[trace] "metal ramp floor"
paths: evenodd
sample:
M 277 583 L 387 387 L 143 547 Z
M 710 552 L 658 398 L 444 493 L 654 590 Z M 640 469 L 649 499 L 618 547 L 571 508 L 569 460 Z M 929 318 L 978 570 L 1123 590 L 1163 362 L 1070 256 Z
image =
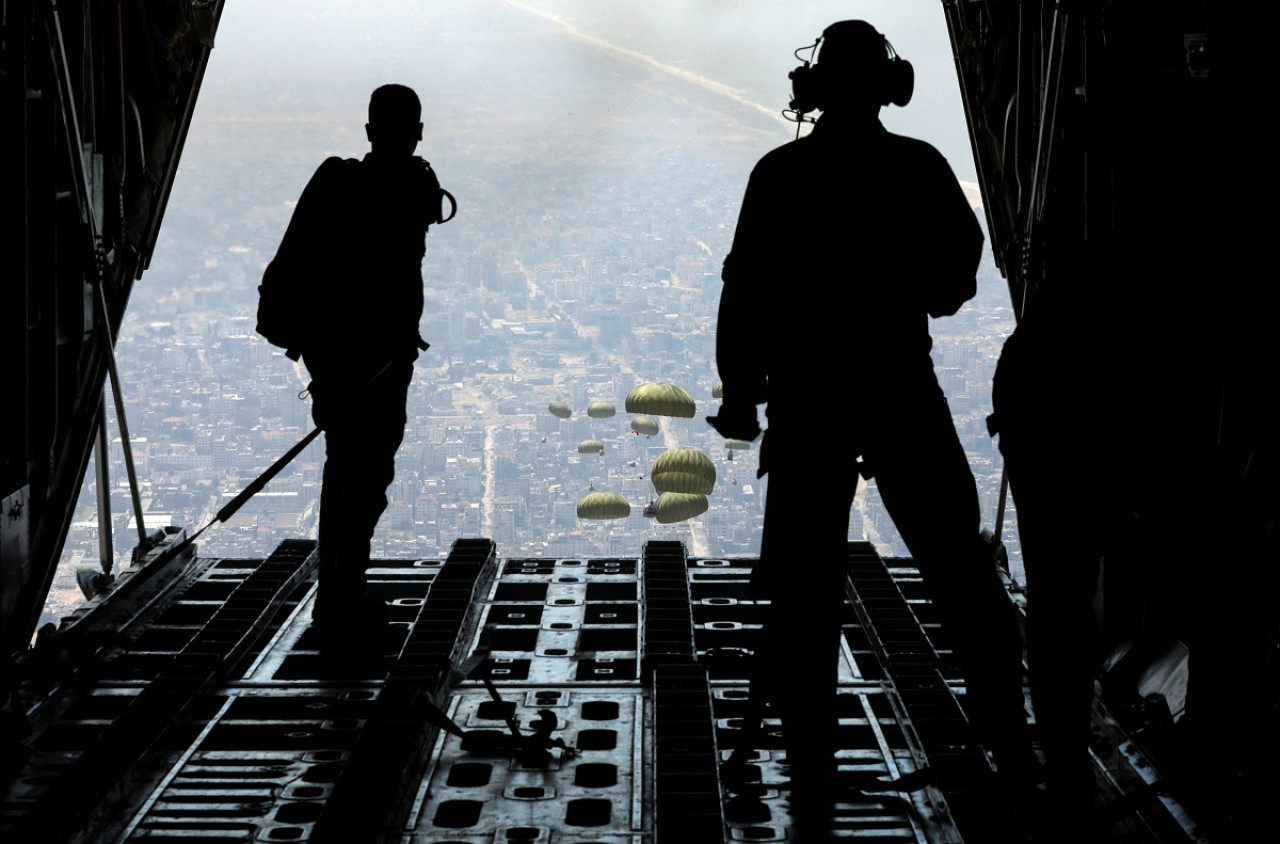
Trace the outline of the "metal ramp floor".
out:
M 406 844 L 661 844 L 708 841 L 789 842 L 786 761 L 775 723 L 769 721 L 747 769 L 751 787 L 737 796 L 726 792 L 720 769 L 744 727 L 747 661 L 762 609 L 745 594 L 753 559 L 689 559 L 680 543 L 649 542 L 634 559 L 501 559 L 489 539 L 458 540 L 445 560 L 377 560 L 369 575 L 372 590 L 390 603 L 398 642 L 384 657 L 344 662 L 321 656 L 310 622 L 315 557 L 311 541 L 286 542 L 266 560 L 188 558 L 168 563 L 168 578 L 143 577 L 64 624 L 61 641 L 96 644 L 74 671 L 55 677 L 31 709 L 27 755 L 4 800 L 0 834 L 6 841 L 397 841 Z M 838 809 L 835 839 L 865 842 L 1026 841 L 1022 824 L 967 734 L 945 643 L 940 643 L 910 561 L 884 561 L 866 544 L 851 544 L 849 557 L 860 589 L 851 588 L 840 667 L 840 777 L 893 779 L 929 766 L 938 772 L 930 784 L 905 792 L 851 793 Z M 1131 841 L 1161 841 L 1147 830 Z

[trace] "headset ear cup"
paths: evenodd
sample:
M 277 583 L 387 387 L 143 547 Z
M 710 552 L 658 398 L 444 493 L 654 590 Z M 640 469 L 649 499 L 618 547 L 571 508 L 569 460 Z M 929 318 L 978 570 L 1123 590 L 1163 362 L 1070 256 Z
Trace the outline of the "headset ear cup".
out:
M 797 67 L 790 72 L 789 77 L 792 83 L 792 98 L 788 106 L 795 111 L 805 113 L 812 111 L 816 108 L 819 97 L 818 73 L 816 66 L 806 64 Z
M 890 61 L 887 74 L 887 95 L 888 102 L 900 107 L 907 105 L 910 101 L 914 90 L 914 69 L 910 62 L 895 56 Z

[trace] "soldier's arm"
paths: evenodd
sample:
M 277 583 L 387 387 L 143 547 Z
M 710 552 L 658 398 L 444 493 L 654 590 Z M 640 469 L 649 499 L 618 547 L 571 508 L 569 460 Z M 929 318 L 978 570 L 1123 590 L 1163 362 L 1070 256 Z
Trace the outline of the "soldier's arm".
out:
M 755 405 L 767 401 L 767 375 L 764 322 L 767 318 L 760 296 L 766 285 L 780 280 L 769 278 L 768 268 L 776 256 L 767 255 L 771 240 L 766 212 L 769 207 L 767 179 L 762 178 L 758 166 L 748 183 L 739 217 L 731 250 L 725 259 L 722 272 L 723 286 L 720 299 L 716 332 L 716 364 L 724 388 L 725 404 Z
M 983 251 L 984 237 L 975 212 L 971 207 L 954 173 L 941 155 L 936 153 L 932 176 L 936 198 L 931 204 L 936 216 L 933 222 L 930 243 L 925 254 L 929 256 L 927 306 L 930 317 L 950 316 L 976 294 L 976 275 Z

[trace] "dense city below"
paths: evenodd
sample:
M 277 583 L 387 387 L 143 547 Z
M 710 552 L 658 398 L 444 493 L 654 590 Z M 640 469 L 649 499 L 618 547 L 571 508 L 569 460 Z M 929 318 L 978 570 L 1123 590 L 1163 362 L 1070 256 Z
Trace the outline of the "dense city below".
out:
M 492 537 L 503 554 L 566 557 L 630 553 L 648 539 L 679 539 L 700 557 L 757 554 L 766 480 L 758 479 L 755 448 L 732 454 L 703 418 L 715 409 L 714 335 L 720 267 L 729 246 L 747 176 L 759 155 L 794 136 L 794 124 L 653 66 L 589 48 L 521 17 L 510 25 L 527 28 L 517 45 L 496 34 L 471 50 L 520 50 L 523 76 L 488 79 L 499 63 L 478 62 L 456 91 L 430 91 L 422 153 L 460 203 L 457 219 L 429 231 L 423 271 L 427 300 L 420 333 L 433 345 L 419 358 L 409 400 L 409 425 L 372 553 L 382 556 L 437 558 L 460 536 Z M 299 99 L 284 70 L 217 65 L 215 52 L 152 264 L 135 288 L 116 349 L 146 530 L 173 524 L 196 530 L 312 428 L 304 372 L 253 332 L 256 289 L 305 182 L 326 155 L 363 155 L 359 133 L 368 90 L 336 76 L 324 99 Z M 1005 284 L 988 256 L 980 271 L 978 296 L 956 316 L 933 322 L 935 366 L 977 479 L 985 524 L 992 526 L 998 509 L 1001 463 L 986 430 L 991 377 L 1004 339 L 1015 325 Z M 227 523 L 214 525 L 200 539 L 209 554 L 263 557 L 286 538 L 314 537 L 323 449 L 321 438 Z M 641 514 L 655 493 L 647 474 L 654 457 L 672 446 L 698 448 L 714 461 L 717 477 L 706 514 L 666 525 Z M 80 600 L 74 570 L 99 565 L 97 490 L 90 470 L 43 621 L 59 617 Z M 661 418 L 659 435 L 633 433 L 623 401 L 632 387 L 653 381 L 679 384 L 696 400 L 695 418 Z M 833 371 L 829 391 L 812 399 L 814 461 L 847 446 L 842 437 L 850 414 L 874 412 L 845 398 L 860 373 Z M 116 567 L 126 564 L 138 535 L 116 419 L 108 409 L 110 508 Z M 906 554 L 873 492 L 859 497 L 849 536 L 870 539 L 886 554 Z M 575 504 L 591 490 L 619 492 L 632 506 L 626 519 L 580 520 Z M 820 308 L 825 280 L 806 277 L 802 261 L 792 282 Z M 480 130 L 467 86 L 487 85 L 487 99 L 510 106 L 485 110 Z M 264 88 L 280 87 L 272 116 L 253 111 Z M 584 411 L 592 400 L 615 404 L 614 418 L 589 418 Z M 562 401 L 575 412 L 563 421 L 547 411 L 551 401 Z M 1018 563 L 1013 522 L 1006 520 L 1003 536 Z M 603 452 L 578 453 L 584 439 L 600 439 Z M 613 105 L 583 113 L 581 99 Z M 432 121 L 442 111 L 462 116 L 449 122 Z M 556 81 L 573 71 L 572 92 Z

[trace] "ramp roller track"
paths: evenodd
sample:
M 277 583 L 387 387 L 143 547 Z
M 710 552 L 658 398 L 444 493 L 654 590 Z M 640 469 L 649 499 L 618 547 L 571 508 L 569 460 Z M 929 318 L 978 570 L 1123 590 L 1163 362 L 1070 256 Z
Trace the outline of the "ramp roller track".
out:
M 231 669 L 245 657 L 288 596 L 296 590 L 314 564 L 314 542 L 285 542 L 270 557 L 259 562 L 179 652 L 171 655 L 128 703 L 43 790 L 37 793 L 4 836 L 10 842 L 34 842 L 96 840 L 88 831 L 101 826 L 96 816 L 111 810 L 103 804 L 121 797 L 120 790 L 146 776 L 141 771 L 170 749 L 198 709 Z

